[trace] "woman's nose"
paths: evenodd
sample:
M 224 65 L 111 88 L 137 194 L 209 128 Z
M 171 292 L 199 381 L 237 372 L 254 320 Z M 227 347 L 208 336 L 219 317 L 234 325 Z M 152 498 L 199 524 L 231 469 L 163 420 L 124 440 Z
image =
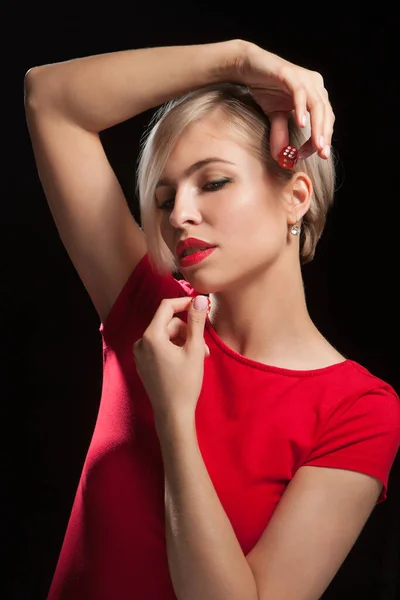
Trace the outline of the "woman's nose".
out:
M 191 194 L 186 192 L 175 196 L 174 205 L 170 215 L 170 222 L 174 227 L 178 227 L 187 222 L 195 223 L 201 221 L 201 216 L 198 205 L 195 199 Z

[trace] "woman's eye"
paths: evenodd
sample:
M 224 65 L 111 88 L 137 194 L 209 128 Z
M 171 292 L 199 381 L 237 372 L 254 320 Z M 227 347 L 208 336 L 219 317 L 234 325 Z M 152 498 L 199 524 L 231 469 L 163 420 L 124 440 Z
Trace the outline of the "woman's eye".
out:
M 205 184 L 202 189 L 207 192 L 211 192 L 216 191 L 222 188 L 223 186 L 232 180 L 228 178 L 224 178 L 210 181 Z M 174 201 L 174 198 L 170 198 L 158 207 L 161 210 L 169 210 L 172 208 L 168 206 L 169 203 Z
M 227 183 L 231 181 L 231 180 L 227 178 L 222 178 L 224 179 L 219 179 L 208 182 L 206 184 L 203 189 L 207 191 L 215 191 L 221 188 Z
M 162 204 L 157 207 L 158 209 L 163 210 L 169 210 L 169 207 L 167 207 L 168 203 L 174 201 L 174 199 L 168 199 Z

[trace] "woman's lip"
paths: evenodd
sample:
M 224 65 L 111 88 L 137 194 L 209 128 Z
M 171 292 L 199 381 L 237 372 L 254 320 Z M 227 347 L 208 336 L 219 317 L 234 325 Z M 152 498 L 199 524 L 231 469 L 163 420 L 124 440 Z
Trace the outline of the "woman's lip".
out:
M 212 253 L 216 246 L 212 246 L 214 247 L 209 247 L 199 251 L 193 254 L 180 258 L 179 262 L 182 267 L 187 267 L 191 266 L 200 262 L 206 258 Z
M 203 252 L 201 251 L 207 250 L 211 248 L 213 248 L 216 246 L 209 246 L 205 247 L 202 247 L 194 253 L 191 253 L 193 254 L 183 256 L 183 253 L 187 251 L 185 250 L 184 250 L 180 257 L 180 259 L 185 258 L 188 256 L 192 255 L 196 253 Z M 188 248 L 188 250 L 191 250 L 191 248 Z M 195 247 L 194 245 L 193 249 Z

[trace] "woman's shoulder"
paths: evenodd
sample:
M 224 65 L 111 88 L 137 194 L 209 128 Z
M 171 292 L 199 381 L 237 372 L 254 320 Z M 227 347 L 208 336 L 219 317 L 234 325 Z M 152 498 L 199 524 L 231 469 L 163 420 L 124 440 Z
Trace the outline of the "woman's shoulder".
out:
M 378 390 L 382 393 L 386 393 L 393 397 L 400 399 L 393 386 L 387 381 L 371 369 L 350 357 L 344 355 L 337 351 L 335 347 L 325 340 L 325 343 L 316 348 L 313 354 L 313 359 L 316 371 L 320 368 L 321 372 L 325 372 L 338 387 L 348 391 L 351 394 L 358 390 L 360 394 Z
M 354 360 L 348 358 L 328 372 L 327 376 L 321 384 L 324 389 L 322 407 L 327 416 L 342 415 L 345 420 L 366 416 L 371 419 L 388 421 L 397 428 L 400 428 L 400 398 L 394 387 L 387 381 L 370 370 L 365 366 Z
M 381 393 L 385 393 L 393 397 L 400 402 L 399 396 L 392 384 L 362 364 L 349 358 L 345 362 L 346 371 L 347 375 L 350 379 L 360 383 L 366 390 L 371 392 L 376 391 Z

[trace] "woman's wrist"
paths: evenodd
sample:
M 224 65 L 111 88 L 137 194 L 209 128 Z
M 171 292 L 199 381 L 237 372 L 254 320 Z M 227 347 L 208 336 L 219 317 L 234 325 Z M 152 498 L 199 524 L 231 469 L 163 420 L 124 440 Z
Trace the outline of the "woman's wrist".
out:
M 252 45 L 251 43 L 241 39 L 233 39 L 226 42 L 221 42 L 221 55 L 214 65 L 212 65 L 212 80 L 216 83 L 230 82 L 243 83 L 241 76 L 242 67 L 244 63 Z

